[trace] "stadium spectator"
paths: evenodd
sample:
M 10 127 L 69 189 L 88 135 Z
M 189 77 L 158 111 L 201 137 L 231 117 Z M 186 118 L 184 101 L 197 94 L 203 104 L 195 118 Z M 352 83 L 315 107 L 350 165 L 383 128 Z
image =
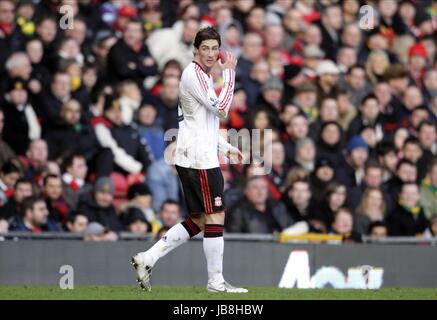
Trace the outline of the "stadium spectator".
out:
M 323 60 L 317 65 L 316 72 L 317 79 L 316 80 L 318 92 L 317 93 L 318 99 L 316 100 L 320 103 L 325 97 L 334 96 L 336 95 L 339 89 L 338 82 L 340 71 L 335 63 L 331 60 Z
M 314 200 L 318 202 L 322 201 L 323 197 L 323 193 L 329 183 L 333 181 L 335 171 L 335 167 L 333 163 L 329 159 L 325 158 L 317 158 L 314 169 L 309 177 L 311 186 L 311 190 Z
M 304 113 L 308 119 L 310 123 L 314 122 L 318 115 L 318 108 L 316 104 L 317 102 L 317 88 L 314 83 L 310 82 L 305 82 L 296 87 L 295 95 L 293 99 L 293 103 L 299 107 Z
M 347 197 L 347 187 L 334 181 L 329 183 L 324 191 L 323 198 L 321 202 L 316 206 L 316 212 L 314 213 L 325 225 L 325 227 L 328 231 L 333 221 L 335 213 L 341 208 L 345 206 L 345 204 Z
M 56 66 L 52 63 L 55 59 L 55 51 L 58 44 L 59 37 L 56 18 L 48 12 L 38 21 L 36 28 L 36 34 L 38 38 L 42 40 L 44 51 L 42 64 L 48 68 L 52 73 Z
M 382 221 L 375 221 L 370 224 L 368 230 L 367 234 L 372 240 L 376 240 L 383 239 L 388 236 L 388 229 L 386 224 Z
M 341 32 L 341 42 L 343 46 L 347 46 L 356 50 L 358 54 L 361 54 L 360 50 L 362 50 L 363 40 L 363 34 L 361 29 L 357 23 L 356 22 L 357 20 L 353 21 L 355 22 L 345 24 Z M 352 3 L 355 1 L 348 1 Z
M 93 192 L 84 194 L 80 196 L 77 210 L 86 216 L 90 222 L 97 222 L 109 230 L 116 232 L 122 231 L 124 228 L 119 218 L 116 213 L 114 205 L 112 203 L 115 191 L 114 186 L 110 178 L 106 177 L 99 177 L 95 183 Z
M 265 20 L 265 9 L 261 6 L 257 6 L 249 3 L 252 1 L 238 1 L 238 3 L 244 4 L 250 8 L 247 13 L 245 13 L 243 18 L 237 19 L 242 23 L 246 33 L 255 33 L 261 36 L 264 34 Z
M 119 100 L 109 96 L 105 98 L 105 107 L 103 116 L 97 117 L 92 121 L 97 139 L 101 147 L 106 149 L 99 155 L 98 164 L 98 176 L 110 175 L 112 171 L 116 170 L 124 174 L 145 172 L 150 163 L 149 155 L 144 141 L 140 139 L 137 132 L 131 126 L 127 126 L 123 124 L 121 109 Z
M 352 104 L 357 107 L 363 102 L 363 98 L 372 92 L 372 88 L 366 78 L 365 68 L 359 65 L 355 65 L 348 69 L 345 77 L 344 88 L 351 99 Z
M 320 129 L 323 123 L 330 122 L 330 121 L 338 123 L 339 114 L 338 109 L 338 105 L 336 99 L 327 97 L 320 102 L 320 108 L 316 120 L 311 124 L 310 129 L 310 136 L 314 139 L 318 138 L 320 133 Z
M 54 221 L 49 217 L 49 212 L 46 206 L 44 199 L 37 196 L 30 196 L 22 200 L 20 211 L 20 215 L 14 217 L 9 227 L 9 231 L 16 231 L 36 233 L 40 233 L 44 231 L 53 232 L 61 232 L 62 230 L 60 226 Z
M 420 202 L 424 210 L 425 215 L 429 220 L 433 216 L 437 214 L 437 160 L 435 157 L 429 166 L 428 170 L 427 179 L 424 180 L 420 188 Z
M 305 221 L 308 223 L 310 232 L 322 232 L 326 233 L 326 228 L 320 227 L 320 223 L 314 220 L 319 220 L 316 214 L 317 210 L 316 209 L 317 205 L 312 196 L 309 181 L 305 179 L 298 179 L 293 181 L 287 190 L 282 194 L 282 200 L 286 207 L 288 215 L 290 216 L 294 224 L 301 221 Z
M 369 55 L 365 66 L 366 70 L 366 74 L 369 79 L 373 85 L 377 84 L 378 82 L 383 80 L 383 76 L 386 70 L 390 64 L 389 58 L 386 52 L 382 50 L 372 50 Z
M 46 141 L 42 139 L 36 139 L 31 142 L 27 151 L 26 152 L 26 158 L 19 158 L 23 165 L 25 172 L 25 176 L 26 178 L 34 180 L 36 184 L 40 184 L 43 172 L 47 169 L 48 163 L 48 146 Z
M 91 191 L 91 186 L 86 180 L 88 169 L 85 157 L 81 154 L 73 153 L 66 158 L 63 162 L 62 187 L 65 200 L 70 210 L 74 210 L 77 206 L 78 199 L 80 194 L 85 193 Z
M 28 56 L 23 52 L 19 51 L 11 54 L 7 60 L 5 64 L 6 73 L 6 77 L 2 79 L 2 88 L 1 88 L 3 92 L 7 92 L 7 85 L 12 82 L 13 79 L 21 79 L 22 81 L 30 84 L 31 80 L 32 68 L 31 63 Z M 39 83 L 39 88 L 41 85 Z
M 423 237 L 426 238 L 433 238 L 437 236 L 437 215 L 434 214 L 434 215 L 429 218 L 429 224 L 430 224 L 429 228 L 427 228 L 423 234 Z
M 340 35 L 340 31 L 343 25 L 343 16 L 341 13 L 341 7 L 338 5 L 332 5 L 325 7 L 321 16 L 320 25 L 321 28 L 323 41 L 322 40 L 321 46 L 322 50 L 326 52 L 329 59 L 333 60 L 336 58 L 337 52 L 341 42 Z
M 81 108 L 79 102 L 76 100 L 72 99 L 62 105 L 60 113 L 60 121 L 58 125 L 51 128 L 46 131 L 44 138 L 47 141 L 49 149 L 49 159 L 58 159 L 61 157 L 65 157 L 68 153 L 75 152 L 83 154 L 88 161 L 92 161 L 99 151 L 98 141 L 92 128 L 89 124 L 80 123 L 81 113 Z
M 265 165 L 271 167 L 270 173 L 266 174 L 266 179 L 268 183 L 269 187 L 269 191 L 271 196 L 273 200 L 278 200 L 281 198 L 282 188 L 285 179 L 288 166 L 285 161 L 285 153 L 283 143 L 280 141 L 273 141 L 271 145 L 271 158 L 270 160 L 270 153 L 265 155 Z
M 361 136 L 353 136 L 349 141 L 346 147 L 347 153 L 346 157 L 339 164 L 338 162 L 338 167 L 343 169 L 336 171 L 335 180 L 343 184 L 348 188 L 352 188 L 361 185 L 364 174 L 364 166 L 368 158 L 368 145 Z
M 134 114 L 138 109 L 141 104 L 142 97 L 141 92 L 137 84 L 130 80 L 123 80 L 117 87 L 117 95 L 119 98 L 123 122 L 125 125 L 129 125 L 132 123 Z
M 174 164 L 173 155 L 177 144 L 173 142 L 167 146 L 164 157 L 152 163 L 147 173 L 146 179 L 146 183 L 151 191 L 152 195 L 152 205 L 155 212 L 158 212 L 164 202 L 168 199 L 180 201 L 180 186 L 176 170 Z M 186 214 L 185 209 L 183 209 L 184 216 Z
M 107 229 L 101 224 L 97 222 L 90 222 L 87 226 L 84 232 L 83 239 L 86 241 L 116 241 L 118 238 L 118 234 L 113 231 Z
M 66 223 L 66 231 L 68 231 L 76 235 L 83 235 L 88 225 L 88 219 L 85 215 L 78 213 L 69 216 Z
M 3 105 L 4 119 L 3 138 L 13 150 L 17 154 L 24 155 L 31 141 L 40 138 L 41 136 L 42 129 L 38 120 L 38 115 L 34 108 L 30 103 L 29 96 L 26 85 L 25 80 L 21 78 L 16 77 L 9 80 L 5 93 Z
M 49 69 L 42 64 L 42 61 L 44 53 L 44 49 L 43 44 L 41 40 L 37 38 L 30 38 L 26 43 L 26 54 L 28 55 L 30 62 L 32 66 L 32 72 L 30 78 L 38 81 L 39 82 L 34 81 L 34 84 L 31 84 L 32 89 L 32 93 L 36 94 L 40 92 L 42 89 L 43 84 L 50 82 L 50 73 Z
M 125 221 L 129 220 L 128 216 L 131 208 L 138 209 L 142 214 L 148 226 L 147 232 L 152 232 L 157 233 L 160 227 L 161 227 L 159 222 L 152 207 L 152 203 L 153 201 L 151 192 L 147 185 L 143 183 L 134 183 L 129 187 L 128 192 L 128 198 L 129 202 L 124 205 L 122 209 L 122 219 L 124 219 L 126 225 L 130 225 Z
M 284 66 L 283 83 L 284 81 L 284 89 L 282 97 L 282 104 L 286 104 L 292 101 L 296 90 L 294 89 L 298 86 L 304 83 L 307 79 L 304 73 L 302 66 L 295 64 L 289 64 Z
M 353 230 L 354 221 L 352 212 L 347 208 L 343 207 L 337 210 L 334 214 L 332 223 L 330 227 L 331 233 L 336 234 L 342 236 L 342 242 L 353 242 L 358 243 L 362 242 L 362 238 L 361 234 Z
M 389 190 L 385 189 L 383 185 L 383 169 L 376 160 L 371 160 L 366 163 L 364 170 L 364 174 L 362 183 L 358 186 L 350 189 L 348 194 L 347 205 L 350 209 L 355 210 L 361 201 L 364 193 L 367 188 L 375 188 L 379 189 L 383 194 L 383 199 L 388 206 L 390 205 L 390 199 Z M 387 212 L 390 212 L 392 208 L 391 207 L 387 207 Z
M 126 229 L 131 232 L 138 235 L 143 235 L 152 231 L 152 228 L 150 224 L 147 220 L 143 212 L 139 209 L 131 206 L 125 214 L 126 216 L 124 217 L 126 226 Z
M 428 70 L 425 74 L 424 83 L 424 93 L 425 97 L 428 102 L 431 102 L 432 98 L 436 96 L 437 96 L 437 70 L 433 69 L 430 69 L 432 70 Z
M 47 208 L 49 212 L 49 218 L 58 223 L 65 224 L 69 215 L 70 215 L 70 210 L 63 196 L 62 183 L 61 177 L 53 174 L 49 174 L 43 178 L 43 184 L 42 195 L 46 202 Z
M 284 142 L 284 145 L 286 153 L 286 162 L 290 163 L 295 160 L 296 149 L 296 145 L 298 141 L 307 137 L 309 130 L 308 120 L 305 115 L 299 113 L 294 115 L 286 126 L 287 138 Z
M 159 213 L 159 218 L 161 226 L 161 228 L 166 227 L 166 228 L 170 228 L 180 222 L 182 218 L 181 213 L 180 203 L 178 201 L 172 200 L 168 200 L 164 201 L 160 208 Z
M 382 191 L 374 187 L 368 187 L 365 191 L 359 204 L 355 211 L 354 220 L 354 230 L 361 234 L 365 234 L 367 231 L 371 223 L 377 221 L 384 221 L 386 214 L 386 207 L 384 199 L 384 195 Z
M 255 106 L 263 85 L 269 78 L 270 75 L 269 66 L 266 60 L 260 59 L 254 63 L 251 69 L 248 77 L 241 79 L 247 98 L 247 102 L 250 109 Z
M 341 163 L 345 161 L 342 154 L 343 144 L 343 131 L 338 123 L 334 121 L 329 121 L 322 124 L 320 131 L 320 135 L 316 144 L 317 150 L 317 156 L 325 158 L 331 161 L 332 164 L 336 167 Z
M 44 88 L 36 97 L 36 102 L 39 107 L 41 111 L 42 116 L 42 120 L 45 125 L 46 129 L 53 127 L 55 127 L 61 123 L 60 115 L 61 115 L 62 106 L 72 98 L 71 87 L 71 77 L 67 72 L 63 71 L 57 71 L 53 76 L 49 88 Z
M 4 163 L 11 159 L 15 157 L 15 153 L 12 149 L 4 139 L 2 134 L 4 127 L 4 113 L 2 109 L 0 109 L 0 167 L 4 165 Z
M 7 203 L 0 208 L 0 218 L 3 218 L 7 220 L 13 219 L 20 216 L 20 206 L 23 200 L 27 197 L 34 195 L 34 187 L 32 181 L 24 178 L 19 178 L 15 184 L 14 189 L 14 193 L 12 197 L 7 201 Z
M 243 79 L 249 76 L 253 66 L 262 56 L 262 48 L 263 40 L 261 36 L 256 33 L 252 32 L 246 34 L 243 39 L 243 43 L 242 52 L 237 64 L 236 72 L 236 76 L 240 81 L 244 81 Z
M 295 165 L 303 168 L 309 175 L 315 169 L 316 153 L 316 149 L 314 141 L 310 138 L 304 138 L 299 140 L 296 146 Z
M 119 81 L 130 79 L 134 81 L 141 87 L 145 77 L 156 75 L 158 71 L 156 63 L 150 53 L 148 46 L 143 42 L 144 38 L 142 24 L 138 21 L 132 20 L 127 23 L 123 33 L 123 37 L 117 41 L 117 43 L 111 47 L 107 59 L 108 74 L 113 84 Z
M 281 109 L 281 98 L 284 86 L 282 82 L 278 76 L 272 76 L 263 84 L 261 94 L 259 95 L 253 110 L 257 110 L 261 109 L 267 111 L 269 115 L 269 117 L 272 127 L 276 128 L 280 128 L 280 124 L 279 113 Z
M 391 142 L 387 141 L 382 141 L 376 145 L 376 156 L 379 163 L 383 168 L 383 176 L 382 178 L 384 183 L 388 181 L 388 180 L 392 178 L 396 171 L 396 167 L 398 162 L 398 158 L 397 158 L 395 145 Z
M 158 112 L 156 107 L 151 104 L 146 103 L 141 105 L 138 111 L 138 117 L 137 122 L 132 125 L 137 129 L 139 133 L 141 138 L 145 139 L 150 147 L 154 160 L 157 161 L 163 158 L 165 149 L 164 132 L 163 128 L 158 124 L 156 120 Z
M 146 42 L 151 54 L 157 63 L 157 64 L 160 71 L 168 60 L 174 59 L 179 62 L 182 68 L 184 68 L 192 61 L 194 48 L 193 43 L 195 35 L 199 27 L 198 19 L 190 18 L 189 19 L 177 21 L 171 28 L 164 28 L 153 31 L 147 38 Z
M 8 233 L 9 228 L 9 224 L 7 220 L 2 218 L 0 218 L 0 234 L 3 233 Z M 2 236 L 0 239 L 4 240 L 4 239 Z
M 417 182 L 420 183 L 425 176 L 426 172 L 430 159 L 425 156 L 421 145 L 419 140 L 415 137 L 409 137 L 404 141 L 403 148 L 403 158 L 412 162 L 417 168 Z
M 278 232 L 289 226 L 294 222 L 288 214 L 284 205 L 280 202 L 272 201 L 268 199 L 268 185 L 263 177 L 255 176 L 248 179 L 244 191 L 244 198 L 240 200 L 238 204 L 232 209 L 227 218 L 225 228 L 228 232 L 245 233 L 267 233 Z
M 383 133 L 383 125 L 382 116 L 379 110 L 379 104 L 376 96 L 371 94 L 364 96 L 359 105 L 359 113 L 352 121 L 349 126 L 349 129 L 347 133 L 349 138 L 350 137 L 357 135 L 367 126 L 372 126 L 376 131 L 378 140 L 381 140 Z
M 397 205 L 387 218 L 389 226 L 389 234 L 393 236 L 415 236 L 423 233 L 429 225 L 429 222 L 426 218 L 422 207 L 419 202 L 420 198 L 419 186 L 413 182 L 407 182 L 402 185 Z
M 14 162 L 11 161 L 4 163 L 0 170 L 0 206 L 4 205 L 14 194 L 14 187 L 16 183 L 20 177 L 21 173 L 20 169 Z
M 179 89 L 179 78 L 169 76 L 162 79 L 162 86 L 159 95 L 155 97 L 145 99 L 156 107 L 158 112 L 156 121 L 157 125 L 161 126 L 165 130 L 178 128 L 178 113 L 177 113 Z
M 95 63 L 97 67 L 97 74 L 99 81 L 104 81 L 101 79 L 106 79 L 108 76 L 108 71 L 107 67 L 108 61 L 108 55 L 113 45 L 117 42 L 117 38 L 113 34 L 113 33 L 107 30 L 103 30 L 96 32 L 92 49 L 92 59 Z
M 0 35 L 0 72 L 4 71 L 5 62 L 9 55 L 16 50 L 17 50 L 20 44 L 20 33 L 14 20 L 14 15 L 16 7 L 14 1 L 0 1 L 0 10 L 2 13 L 0 16 L 0 22 L 1 26 Z
M 419 140 L 425 156 L 429 158 L 437 155 L 437 127 L 435 123 L 429 120 L 423 120 L 419 125 L 417 130 L 418 136 L 417 136 Z
M 392 209 L 397 203 L 399 195 L 403 184 L 408 183 L 416 183 L 417 179 L 417 173 L 418 169 L 410 160 L 402 159 L 397 163 L 395 175 L 389 180 L 385 184 L 385 189 L 390 190 L 391 204 Z

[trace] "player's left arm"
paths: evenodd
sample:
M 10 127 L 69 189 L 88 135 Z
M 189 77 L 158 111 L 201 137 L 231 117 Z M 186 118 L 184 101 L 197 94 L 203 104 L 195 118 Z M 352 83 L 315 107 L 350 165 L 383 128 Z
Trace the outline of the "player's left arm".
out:
M 217 62 L 219 66 L 222 71 L 222 76 L 223 80 L 222 89 L 218 98 L 217 110 L 226 116 L 223 117 L 227 117 L 232 101 L 234 92 L 235 78 L 235 69 L 237 64 L 237 60 L 234 55 L 229 52 L 225 52 L 225 62 L 222 62 L 220 58 Z
M 218 149 L 220 153 L 224 154 L 228 158 L 231 160 L 231 164 L 243 163 L 244 157 L 241 151 L 237 148 L 228 143 L 224 137 L 219 134 L 218 137 Z
M 232 102 L 234 90 L 236 58 L 231 53 L 226 53 L 227 59 L 225 63 L 218 62 L 222 71 L 223 83 L 221 92 L 218 98 L 211 84 L 209 83 L 210 79 L 196 66 L 194 70 L 194 79 L 190 78 L 183 78 L 182 81 L 189 89 L 194 98 L 210 111 L 220 118 L 226 118 Z

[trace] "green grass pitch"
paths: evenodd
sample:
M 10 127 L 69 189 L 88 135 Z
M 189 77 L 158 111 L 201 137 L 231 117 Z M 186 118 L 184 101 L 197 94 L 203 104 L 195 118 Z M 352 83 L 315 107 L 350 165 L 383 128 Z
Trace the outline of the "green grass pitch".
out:
M 157 286 L 153 287 L 152 292 L 147 292 L 141 291 L 137 286 L 77 286 L 71 290 L 63 290 L 58 287 L 52 286 L 0 286 L 0 300 L 11 299 L 19 300 L 26 299 L 41 299 L 84 300 L 177 300 L 242 300 L 246 299 L 253 300 L 351 300 L 397 300 L 408 299 L 437 300 L 437 289 L 402 288 L 389 288 L 377 290 L 350 290 L 328 289 L 285 289 L 261 287 L 249 287 L 249 294 L 226 294 L 208 293 L 204 287 L 173 287 Z

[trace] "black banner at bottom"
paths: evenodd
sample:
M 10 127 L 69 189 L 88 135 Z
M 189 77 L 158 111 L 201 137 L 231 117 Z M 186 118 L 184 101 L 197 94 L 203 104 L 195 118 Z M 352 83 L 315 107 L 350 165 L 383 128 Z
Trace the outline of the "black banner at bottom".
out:
M 127 319 L 127 317 L 142 319 L 162 319 L 169 320 L 188 319 L 192 320 L 215 319 L 246 319 L 250 320 L 287 318 L 294 319 L 298 316 L 304 316 L 309 319 L 318 316 L 326 318 L 333 316 L 337 319 L 367 316 L 372 317 L 385 314 L 391 318 L 399 314 L 405 317 L 411 316 L 416 317 L 418 310 L 425 315 L 427 308 L 430 312 L 435 312 L 437 305 L 437 301 L 398 301 L 318 300 L 307 300 L 303 301 L 291 300 L 244 300 L 222 301 L 217 300 L 201 301 L 183 300 L 185 301 L 161 300 L 129 301 L 123 300 L 107 301 L 92 301 L 84 300 L 64 301 L 34 300 L 10 301 L 2 300 L 0 304 L 0 310 L 9 310 L 18 312 L 20 317 L 40 315 L 43 320 L 54 318 L 59 319 L 59 315 L 67 315 L 71 318 L 82 318 L 101 319 L 106 316 L 113 318 Z M 59 308 L 59 312 L 54 311 Z

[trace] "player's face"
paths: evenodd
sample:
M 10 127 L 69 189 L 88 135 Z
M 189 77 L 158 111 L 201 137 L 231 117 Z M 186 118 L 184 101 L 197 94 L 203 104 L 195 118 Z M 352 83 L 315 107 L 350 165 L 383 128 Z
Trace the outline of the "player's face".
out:
M 198 63 L 205 69 L 209 71 L 215 64 L 218 58 L 219 54 L 219 45 L 217 40 L 215 40 L 209 39 L 211 40 L 206 40 L 202 41 L 198 49 L 196 47 L 195 52 L 195 53 L 197 60 Z

